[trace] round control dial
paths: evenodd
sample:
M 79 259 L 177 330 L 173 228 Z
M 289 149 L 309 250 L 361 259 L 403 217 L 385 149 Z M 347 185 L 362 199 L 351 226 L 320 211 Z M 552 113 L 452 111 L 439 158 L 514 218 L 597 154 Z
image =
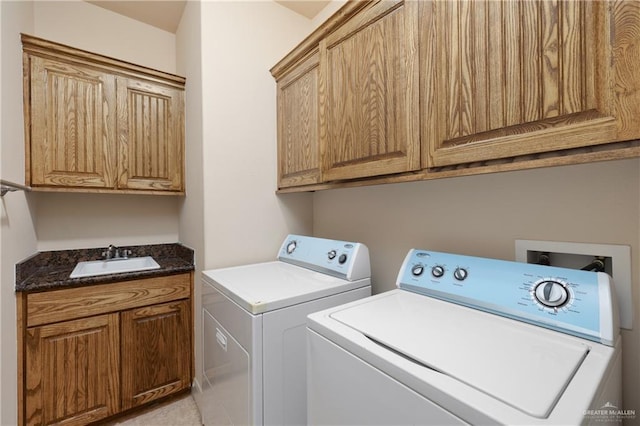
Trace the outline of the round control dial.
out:
M 337 254 L 336 250 L 332 250 L 328 252 L 327 255 L 329 259 L 329 260 L 333 260 L 336 256 Z
M 439 278 L 443 276 L 445 272 L 445 270 L 443 266 L 437 265 L 432 267 L 431 272 L 434 277 Z
M 347 260 L 347 255 L 345 254 L 341 254 L 338 259 L 339 264 L 344 264 Z
M 466 279 L 468 275 L 468 271 L 465 268 L 457 267 L 453 273 L 455 279 L 459 281 L 462 281 Z
M 413 276 L 421 276 L 424 271 L 424 266 L 420 264 L 419 264 L 412 267 L 411 272 Z
M 534 290 L 534 298 L 540 303 L 545 306 L 554 308 L 562 306 L 568 302 L 569 298 L 569 292 L 566 286 L 561 283 L 561 282 L 553 280 L 543 280 L 537 284 Z
M 288 254 L 290 254 L 294 252 L 297 246 L 297 242 L 295 240 L 290 242 L 289 242 L 286 247 L 286 250 Z

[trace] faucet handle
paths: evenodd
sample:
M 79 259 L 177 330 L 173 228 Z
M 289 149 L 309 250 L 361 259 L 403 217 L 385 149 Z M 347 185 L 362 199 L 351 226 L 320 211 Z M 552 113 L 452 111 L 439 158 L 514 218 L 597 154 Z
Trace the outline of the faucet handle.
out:
M 128 258 L 132 253 L 132 251 L 128 249 L 123 249 L 121 252 L 121 256 L 124 258 Z

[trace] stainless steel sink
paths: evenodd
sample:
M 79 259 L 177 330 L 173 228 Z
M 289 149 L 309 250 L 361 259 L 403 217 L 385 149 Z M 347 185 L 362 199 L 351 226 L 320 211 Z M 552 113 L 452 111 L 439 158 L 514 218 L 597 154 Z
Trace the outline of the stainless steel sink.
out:
M 78 278 L 110 274 L 158 269 L 160 268 L 159 264 L 150 256 L 140 257 L 117 259 L 78 262 L 71 274 L 69 278 Z

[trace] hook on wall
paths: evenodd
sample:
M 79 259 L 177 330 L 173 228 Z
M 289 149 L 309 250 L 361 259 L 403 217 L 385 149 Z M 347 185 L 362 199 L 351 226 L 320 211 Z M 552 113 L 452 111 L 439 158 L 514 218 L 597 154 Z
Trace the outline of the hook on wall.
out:
M 32 191 L 30 187 L 15 183 L 1 179 L 0 180 L 0 196 L 2 197 L 8 192 L 12 192 L 20 190 L 28 192 L 28 191 Z

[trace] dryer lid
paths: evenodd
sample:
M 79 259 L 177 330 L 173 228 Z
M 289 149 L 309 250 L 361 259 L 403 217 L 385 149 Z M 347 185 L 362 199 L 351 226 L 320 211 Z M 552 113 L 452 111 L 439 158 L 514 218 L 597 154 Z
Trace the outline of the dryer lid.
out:
M 374 341 L 418 363 L 447 375 L 530 415 L 541 418 L 547 417 L 589 352 L 589 347 L 575 338 L 506 318 L 405 291 L 398 291 L 388 296 L 332 313 L 332 318 L 362 333 Z
M 258 314 L 287 307 L 370 285 L 370 278 L 353 281 L 346 280 L 279 261 L 268 262 L 218 269 L 203 271 L 203 278 L 236 303 L 252 314 Z

